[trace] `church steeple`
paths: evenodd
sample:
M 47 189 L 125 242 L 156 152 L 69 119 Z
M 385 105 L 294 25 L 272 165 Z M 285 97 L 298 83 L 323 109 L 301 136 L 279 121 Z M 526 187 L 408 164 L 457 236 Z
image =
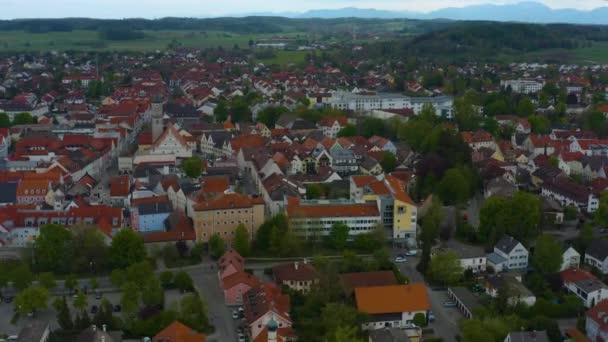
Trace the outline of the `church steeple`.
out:
M 164 129 L 163 120 L 163 104 L 159 98 L 154 98 L 152 102 L 151 108 L 152 126 L 152 134 L 153 142 L 156 142 L 162 134 Z
M 278 324 L 274 319 L 274 317 L 272 317 L 269 321 L 267 325 L 268 335 L 268 342 L 278 342 L 277 338 Z

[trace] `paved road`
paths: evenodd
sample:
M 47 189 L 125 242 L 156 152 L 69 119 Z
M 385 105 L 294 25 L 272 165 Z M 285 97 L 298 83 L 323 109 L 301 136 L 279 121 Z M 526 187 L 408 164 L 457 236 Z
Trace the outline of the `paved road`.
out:
M 433 291 L 427 285 L 427 291 L 432 310 L 435 316 L 435 321 L 429 324 L 429 327 L 433 329 L 435 335 L 442 338 L 446 342 L 456 342 L 455 336 L 459 334 L 458 322 L 463 317 L 458 310 L 451 308 L 444 308 L 442 304 L 447 298 L 447 291 Z M 417 283 L 424 282 L 424 278 L 421 273 L 416 270 L 416 266 L 419 261 L 419 257 L 407 257 L 407 262 L 398 264 L 399 270 L 409 279 L 411 283 Z

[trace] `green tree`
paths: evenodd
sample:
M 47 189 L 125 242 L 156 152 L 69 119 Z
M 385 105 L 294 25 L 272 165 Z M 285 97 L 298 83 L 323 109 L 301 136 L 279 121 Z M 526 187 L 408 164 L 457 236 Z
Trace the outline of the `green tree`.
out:
M 142 261 L 146 258 L 146 252 L 143 237 L 127 227 L 121 230 L 113 237 L 110 249 L 110 263 L 116 268 L 125 268 L 132 264 Z
M 49 272 L 44 272 L 39 274 L 39 278 L 38 278 L 40 286 L 41 286 L 49 290 L 53 289 L 56 287 L 56 283 L 55 278 L 53 273 Z
M 275 126 L 276 122 L 282 114 L 287 112 L 290 110 L 283 106 L 270 106 L 264 109 L 263 109 L 257 113 L 257 121 L 264 123 L 267 127 L 271 129 Z
M 120 303 L 127 319 L 134 318 L 136 314 L 139 309 L 139 303 L 140 294 L 139 287 L 136 283 L 130 282 L 126 282 L 122 287 L 122 291 Z
M 528 117 L 534 114 L 535 110 L 535 106 L 529 97 L 523 97 L 519 102 L 516 109 L 516 114 L 520 117 Z
M 162 287 L 166 289 L 171 287 L 172 286 L 173 286 L 174 279 L 174 275 L 173 272 L 169 271 L 163 271 L 159 276 L 159 277 Z
M 335 330 L 331 332 L 326 333 L 326 336 L 323 342 L 364 342 L 365 340 L 359 336 L 357 328 L 352 326 L 340 326 Z
M 339 303 L 329 303 L 322 308 L 320 317 L 324 327 L 325 333 L 325 341 L 335 341 L 333 338 L 338 330 L 343 327 L 358 327 L 362 322 L 362 315 L 357 310 L 350 306 Z
M 174 282 L 176 287 L 177 288 L 182 291 L 193 291 L 194 289 L 193 281 L 189 274 L 183 271 L 180 271 L 175 274 Z
M 14 287 L 18 290 L 23 290 L 29 287 L 32 283 L 34 279 L 34 276 L 26 264 L 21 264 L 13 269 L 11 276 L 11 280 Z
M 196 293 L 182 297 L 180 302 L 179 320 L 186 325 L 198 331 L 205 332 L 209 332 L 211 328 L 208 318 L 207 306 L 203 299 Z
M 95 290 L 98 289 L 99 285 L 99 283 L 96 277 L 94 277 L 90 279 L 90 284 L 91 288 Z
M 455 99 L 454 104 L 454 117 L 460 131 L 474 131 L 478 130 L 480 126 L 482 121 L 482 117 L 479 112 L 479 111 L 475 109 L 471 101 L 465 97 Z
M 325 196 L 325 192 L 323 188 L 320 184 L 309 184 L 307 185 L 306 186 L 306 198 L 309 199 L 318 199 Z
M 245 226 L 245 225 L 241 223 L 237 227 L 235 232 L 234 245 L 235 250 L 242 256 L 248 256 L 250 252 L 250 236 L 249 232 Z
M 423 220 L 421 232 L 418 237 L 422 246 L 422 251 L 420 260 L 417 266 L 418 271 L 425 274 L 431 260 L 431 248 L 435 240 L 439 235 L 440 226 L 443 220 L 443 208 L 440 200 L 433 198 L 432 204 Z
M 453 285 L 461 279 L 463 275 L 463 271 L 458 256 L 453 251 L 447 251 L 449 252 L 435 254 L 431 259 L 429 267 L 429 275 L 433 280 L 445 285 Z
M 562 248 L 558 240 L 553 235 L 543 234 L 536 239 L 536 246 L 532 261 L 537 271 L 543 274 L 551 274 L 559 271 L 563 261 L 562 256 Z
M 394 154 L 390 152 L 384 152 L 380 161 L 380 163 L 385 173 L 389 173 L 395 170 L 395 169 L 397 165 L 397 160 Z
M 16 313 L 22 314 L 26 314 L 31 312 L 35 312 L 39 310 L 43 310 L 47 308 L 50 295 L 48 290 L 42 287 L 36 286 L 30 286 L 17 294 L 14 301 L 14 309 Z
M 73 301 L 73 307 L 79 311 L 83 311 L 87 309 L 88 305 L 88 300 L 87 295 L 86 295 L 82 292 L 80 292 Z
M 57 313 L 57 320 L 60 327 L 64 330 L 69 330 L 73 329 L 74 324 L 72 318 L 67 302 L 66 297 L 64 296 L 61 298 L 57 298 L 53 305 Z
M 78 279 L 75 274 L 71 274 L 67 276 L 64 281 L 64 287 L 70 291 L 75 289 L 78 287 L 78 283 L 79 283 Z
M 413 319 L 412 321 L 416 326 L 423 327 L 427 325 L 427 322 L 426 315 L 422 313 L 419 313 L 415 314 Z
M 215 233 L 210 237 L 209 242 L 209 249 L 211 257 L 215 259 L 218 259 L 224 254 L 225 250 L 225 245 L 224 241 L 218 233 Z
M 361 125 L 361 132 L 364 137 L 368 138 L 374 135 L 383 136 L 385 135 L 385 128 L 383 120 L 378 118 L 366 117 L 363 121 Z
M 480 211 L 480 224 L 477 237 L 479 241 L 488 243 L 488 245 L 492 245 L 506 233 L 525 243 L 538 235 L 539 231 L 541 216 L 541 202 L 537 197 L 531 194 L 523 192 L 517 192 L 512 199 L 508 199 L 497 197 L 492 197 L 485 201 Z
M 185 160 L 182 164 L 182 169 L 188 178 L 199 178 L 203 170 L 203 164 L 201 159 L 195 156 Z
M 594 223 L 601 226 L 608 226 L 608 192 L 603 192 L 600 196 L 599 206 L 594 215 Z
M 548 133 L 550 129 L 551 123 L 547 118 L 541 115 L 532 115 L 528 117 L 528 118 L 531 128 L 532 133 L 543 134 Z
M 252 114 L 248 104 L 242 97 L 238 97 L 233 99 L 230 108 L 230 113 L 232 121 L 236 123 L 240 122 L 251 121 L 251 116 Z
M 221 123 L 227 120 L 228 116 L 228 108 L 225 100 L 221 99 L 223 100 L 218 101 L 218 103 L 215 109 L 214 108 L 214 113 L 215 121 L 219 123 Z
M 463 205 L 472 195 L 471 191 L 470 176 L 465 174 L 461 168 L 454 168 L 446 171 L 438 186 L 437 192 L 441 198 L 443 202 L 449 205 Z
M 48 224 L 40 227 L 40 234 L 37 238 L 34 245 L 34 250 L 36 262 L 36 268 L 42 270 L 56 272 L 66 272 L 71 258 L 72 247 L 70 243 L 72 236 L 68 230 L 61 226 L 56 224 Z
M 357 135 L 358 134 L 356 126 L 355 126 L 351 124 L 348 124 L 340 130 L 337 134 L 338 137 L 352 137 Z
M 343 250 L 346 245 L 347 241 L 348 241 L 350 228 L 346 224 L 342 223 L 334 223 L 331 228 L 328 238 L 328 241 L 331 247 L 337 250 Z
M 88 225 L 84 226 L 77 225 L 69 228 L 72 234 L 71 245 L 71 258 L 70 263 L 72 272 L 79 273 L 95 273 L 101 270 L 107 269 L 109 256 L 109 248 L 105 241 L 105 236 L 97 226 Z
M 158 278 L 153 276 L 148 279 L 142 284 L 141 297 L 142 303 L 148 306 L 162 305 L 164 302 L 164 291 Z
M 36 120 L 30 113 L 24 112 L 20 113 L 18 113 L 14 118 L 12 124 L 15 125 L 20 125 L 31 124 L 36 123 Z
M 122 287 L 122 286 L 126 281 L 126 276 L 127 278 L 126 271 L 125 271 L 121 269 L 113 269 L 110 275 L 110 280 L 112 284 L 113 285 L 117 287 Z
M 10 127 L 11 124 L 10 119 L 6 113 L 0 113 L 0 128 L 6 128 Z
M 585 223 L 580 230 L 577 239 L 577 245 L 579 250 L 583 251 L 587 249 L 587 248 L 593 240 L 594 238 L 593 226 L 589 223 Z

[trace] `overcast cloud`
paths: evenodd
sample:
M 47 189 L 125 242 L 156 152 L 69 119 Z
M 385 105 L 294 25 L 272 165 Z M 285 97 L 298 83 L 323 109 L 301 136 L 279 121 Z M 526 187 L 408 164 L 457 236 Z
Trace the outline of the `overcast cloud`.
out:
M 112 0 L 0 0 L 0 18 L 4 19 L 23 18 L 80 17 L 113 18 L 139 17 L 154 18 L 169 16 L 181 16 L 204 17 L 257 12 L 297 12 L 312 9 L 327 9 L 347 7 L 372 8 L 393 10 L 430 11 L 447 7 L 460 7 L 475 4 L 487 3 L 498 4 L 511 4 L 521 2 L 521 0 L 386 0 L 373 1 L 367 0 L 217 0 Z M 581 10 L 588 10 L 607 5 L 606 0 L 536 0 L 552 8 L 573 8 Z

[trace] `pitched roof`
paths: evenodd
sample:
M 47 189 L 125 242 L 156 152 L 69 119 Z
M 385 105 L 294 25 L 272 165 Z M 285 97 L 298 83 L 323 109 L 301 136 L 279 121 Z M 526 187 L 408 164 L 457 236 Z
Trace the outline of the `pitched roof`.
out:
M 114 177 L 110 180 L 110 196 L 115 197 L 124 197 L 128 195 L 130 190 L 130 179 L 128 175 L 122 175 Z
M 598 279 L 594 275 L 587 271 L 582 269 L 575 268 L 571 268 L 560 272 L 560 277 L 563 282 L 573 283 L 577 283 L 583 280 L 589 280 Z
M 608 256 L 608 240 L 600 239 L 594 239 L 590 244 L 585 252 L 585 254 L 591 255 L 593 257 L 599 260 L 604 261 Z
M 155 335 L 152 340 L 154 342 L 206 342 L 206 335 L 197 332 L 191 328 L 178 321 L 175 321 Z
M 362 272 L 341 274 L 340 276 L 343 289 L 348 296 L 353 292 L 355 288 L 394 285 L 398 284 L 395 276 L 392 271 L 373 271 L 371 272 Z
M 279 284 L 285 281 L 312 281 L 318 278 L 318 274 L 316 270 L 312 265 L 308 263 L 292 262 L 278 265 L 272 268 L 273 275 Z
M 364 313 L 371 314 L 398 313 L 405 312 L 427 311 L 431 309 L 425 284 L 420 283 L 408 285 L 395 285 L 372 287 L 363 287 L 355 289 L 356 304 L 359 311 Z
M 218 261 L 218 268 L 222 271 L 230 265 L 233 265 L 238 271 L 242 271 L 244 268 L 244 259 L 235 249 L 231 249 L 226 251 L 222 257 Z
M 198 203 L 194 206 L 194 210 L 199 211 L 212 210 L 229 209 L 250 208 L 255 205 L 264 205 L 264 202 L 262 198 L 252 198 L 246 195 L 235 193 L 225 193 L 214 197 L 210 199 L 203 199 Z
M 222 279 L 222 287 L 224 290 L 228 290 L 239 284 L 245 284 L 251 288 L 256 287 L 260 285 L 260 281 L 256 276 L 246 272 L 242 271 L 238 271 L 238 272 L 231 274 L 226 277 Z
M 498 249 L 506 254 L 509 254 L 519 243 L 520 242 L 511 236 L 507 235 L 505 235 L 499 240 L 495 246 Z

